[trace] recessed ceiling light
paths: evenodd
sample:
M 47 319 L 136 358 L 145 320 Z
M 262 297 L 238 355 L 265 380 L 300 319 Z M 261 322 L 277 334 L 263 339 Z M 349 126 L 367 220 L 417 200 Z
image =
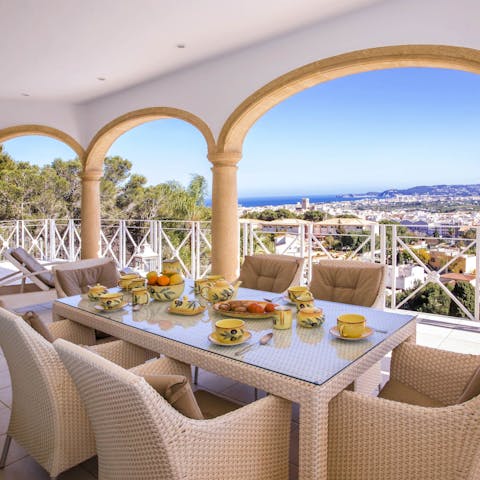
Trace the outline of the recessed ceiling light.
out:
M 98 81 L 104 81 L 107 79 L 104 77 L 96 77 Z
M 186 48 L 186 45 L 184 43 L 180 43 L 176 45 L 177 48 L 182 49 Z
M 21 96 L 28 97 L 30 96 L 30 94 L 25 92 L 23 92 L 22 91 Z

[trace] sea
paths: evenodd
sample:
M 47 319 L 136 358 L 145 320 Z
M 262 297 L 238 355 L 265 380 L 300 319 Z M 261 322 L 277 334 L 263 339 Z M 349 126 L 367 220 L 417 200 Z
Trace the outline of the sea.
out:
M 269 196 L 239 197 L 238 202 L 239 206 L 244 207 L 255 207 L 270 206 L 293 205 L 300 203 L 303 198 L 309 198 L 310 203 L 325 203 L 334 202 L 351 201 L 360 198 L 351 198 L 334 195 L 290 195 L 288 196 Z M 211 198 L 206 201 L 206 206 L 211 206 Z

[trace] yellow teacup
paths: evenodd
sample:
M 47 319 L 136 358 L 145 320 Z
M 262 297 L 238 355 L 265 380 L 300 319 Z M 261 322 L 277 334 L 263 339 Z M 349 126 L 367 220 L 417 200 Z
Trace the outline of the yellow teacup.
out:
M 364 316 L 359 314 L 342 314 L 337 319 L 337 327 L 339 332 L 342 337 L 351 338 L 358 338 L 362 336 L 366 329 L 366 320 Z
M 101 306 L 106 310 L 115 308 L 123 303 L 123 294 L 120 292 L 116 292 L 114 293 L 107 293 L 99 295 L 98 299 L 99 299 Z
M 142 277 L 137 277 L 129 281 L 129 283 L 127 289 L 129 290 L 133 290 L 134 288 L 138 288 L 146 286 L 145 285 L 145 279 Z
M 118 286 L 123 289 L 126 290 L 130 288 L 130 285 L 133 279 L 141 278 L 136 274 L 128 274 L 126 275 L 122 275 L 119 280 L 118 282 Z
M 309 301 L 313 300 L 313 296 L 309 290 L 307 286 L 293 286 L 288 288 L 287 292 L 290 300 L 295 303 L 298 301 Z
M 215 322 L 215 335 L 217 340 L 222 343 L 228 344 L 240 340 L 243 336 L 245 332 L 245 321 L 238 319 L 223 319 Z

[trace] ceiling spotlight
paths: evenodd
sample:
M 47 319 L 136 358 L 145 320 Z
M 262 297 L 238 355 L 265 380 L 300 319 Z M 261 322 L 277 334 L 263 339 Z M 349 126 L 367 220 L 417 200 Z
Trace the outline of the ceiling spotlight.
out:
M 28 97 L 30 96 L 30 94 L 25 92 L 23 92 L 22 91 L 21 96 Z
M 104 81 L 107 79 L 104 77 L 96 77 L 98 81 Z
M 182 49 L 186 48 L 186 45 L 184 43 L 180 43 L 176 45 L 177 48 Z

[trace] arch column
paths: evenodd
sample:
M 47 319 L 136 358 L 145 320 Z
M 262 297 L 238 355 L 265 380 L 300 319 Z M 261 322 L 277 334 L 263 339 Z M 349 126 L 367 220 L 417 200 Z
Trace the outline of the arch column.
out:
M 102 170 L 92 170 L 83 172 L 82 177 L 81 217 L 81 259 L 98 258 L 100 255 L 101 210 L 100 207 L 100 180 L 103 174 Z
M 223 274 L 227 280 L 232 280 L 238 276 L 239 264 L 239 231 L 238 208 L 237 173 L 238 168 L 237 164 L 241 158 L 241 152 L 222 152 L 220 153 L 209 153 L 208 158 L 213 163 L 212 172 L 212 220 L 211 224 L 212 234 L 212 274 Z

